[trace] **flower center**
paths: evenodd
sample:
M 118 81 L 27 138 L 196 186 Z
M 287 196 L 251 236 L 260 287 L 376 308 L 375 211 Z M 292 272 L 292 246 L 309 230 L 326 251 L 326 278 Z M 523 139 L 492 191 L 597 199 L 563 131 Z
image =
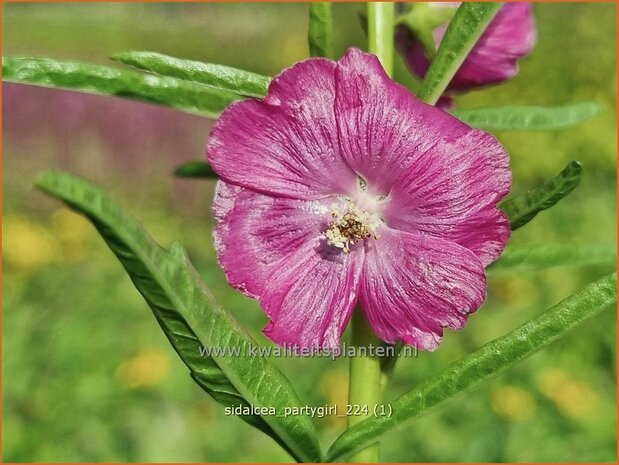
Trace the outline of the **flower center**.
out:
M 350 247 L 362 240 L 372 237 L 379 239 L 377 229 L 382 223 L 380 216 L 361 209 L 351 201 L 347 200 L 344 205 L 335 204 L 331 206 L 331 215 L 333 219 L 329 224 L 328 229 L 322 234 L 327 238 L 327 243 L 335 247 L 342 249 L 344 253 L 351 253 Z

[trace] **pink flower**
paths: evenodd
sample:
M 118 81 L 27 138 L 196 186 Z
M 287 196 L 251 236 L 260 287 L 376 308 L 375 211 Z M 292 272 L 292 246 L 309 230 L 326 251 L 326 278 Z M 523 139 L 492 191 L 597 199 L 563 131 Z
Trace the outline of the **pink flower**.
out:
M 339 62 L 316 58 L 297 63 L 274 79 L 264 100 L 246 100 L 232 104 L 218 120 L 210 135 L 207 158 L 220 177 L 213 208 L 218 224 L 213 235 L 218 257 L 231 285 L 258 300 L 271 321 L 263 332 L 279 345 L 335 350 L 358 301 L 377 336 L 391 344 L 399 340 L 425 350 L 434 350 L 441 341 L 443 328 L 461 329 L 486 297 L 485 267 L 500 255 L 510 235 L 509 222 L 495 205 L 509 191 L 511 182 L 508 155 L 492 135 L 469 127 L 442 110 L 423 103 L 387 76 L 376 57 L 351 48 Z
M 489 84 L 498 83 L 512 78 L 518 73 L 518 60 L 524 57 L 530 53 L 536 41 L 536 29 L 530 3 L 505 3 L 488 27 L 463 63 L 447 88 L 452 91 L 463 91 Z M 430 63 L 427 52 L 422 45 L 404 26 L 399 26 L 396 41 L 399 49 L 408 65 L 414 73 L 421 77 L 425 76 Z M 436 50 L 442 40 L 448 26 L 448 22 L 436 28 L 433 33 Z M 437 8 L 454 8 L 458 3 L 438 4 Z

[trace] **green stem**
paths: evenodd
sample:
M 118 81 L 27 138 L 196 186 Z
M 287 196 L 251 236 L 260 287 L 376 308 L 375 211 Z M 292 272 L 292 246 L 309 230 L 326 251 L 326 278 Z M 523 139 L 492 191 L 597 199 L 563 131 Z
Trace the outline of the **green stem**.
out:
M 393 71 L 394 37 L 394 28 L 395 14 L 394 3 L 390 2 L 371 2 L 367 4 L 368 12 L 368 46 L 369 52 L 375 54 L 380 60 L 387 73 L 391 76 Z
M 370 416 L 374 415 L 375 408 L 381 403 L 383 389 L 386 379 L 381 370 L 381 359 L 375 356 L 375 350 L 381 343 L 365 319 L 362 309 L 357 307 L 352 318 L 352 344 L 357 349 L 355 355 L 350 358 L 349 403 L 351 414 L 348 418 L 348 428 L 352 427 Z M 368 6 L 368 50 L 379 58 L 387 74 L 391 76 L 393 71 L 394 31 L 395 8 L 393 3 L 388 2 L 378 3 L 370 2 Z M 350 462 L 365 463 L 376 463 L 379 459 L 379 443 L 376 442 L 365 449 L 350 457 Z
M 361 308 L 356 308 L 352 318 L 352 344 L 355 348 L 356 354 L 350 357 L 349 404 L 348 429 L 369 416 L 373 416 L 375 407 L 382 401 L 382 376 L 380 359 L 374 355 L 375 350 L 381 343 L 365 319 Z M 379 446 L 378 442 L 350 457 L 350 462 L 363 463 L 374 463 L 379 461 Z
M 368 12 L 368 49 L 378 57 L 388 75 L 392 77 L 393 71 L 394 41 L 394 35 L 396 22 L 395 17 L 395 4 L 391 2 L 370 2 L 367 4 Z M 385 359 L 380 367 L 382 371 L 380 385 L 381 396 L 389 379 L 393 365 L 385 367 Z

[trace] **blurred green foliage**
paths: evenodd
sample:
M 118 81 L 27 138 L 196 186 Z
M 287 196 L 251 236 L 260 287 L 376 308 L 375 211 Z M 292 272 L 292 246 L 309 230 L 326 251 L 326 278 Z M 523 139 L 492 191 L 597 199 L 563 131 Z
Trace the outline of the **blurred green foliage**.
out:
M 61 167 L 100 183 L 130 211 L 134 212 L 164 245 L 180 239 L 221 303 L 233 312 L 265 344 L 259 330 L 267 321 L 257 304 L 228 287 L 210 244 L 212 181 L 176 180 L 170 174 L 179 162 L 202 158 L 210 123 L 203 119 L 137 103 L 13 85 L 4 86 L 3 169 L 3 461 L 287 461 L 288 457 L 275 443 L 239 420 L 228 416 L 191 380 L 119 264 L 86 221 L 31 189 L 33 179 L 42 168 Z M 382 458 L 386 461 L 554 461 L 616 461 L 615 313 L 611 309 L 482 389 L 454 400 L 385 437 Z M 523 192 L 555 174 L 571 159 L 579 160 L 585 168 L 581 185 L 567 198 L 513 235 L 513 245 L 615 243 L 616 231 L 616 6 L 612 4 L 535 4 L 540 39 L 532 55 L 521 62 L 521 73 L 511 82 L 458 97 L 459 107 L 558 104 L 592 99 L 605 107 L 604 115 L 579 126 L 555 132 L 496 132 L 512 156 L 515 192 Z M 307 56 L 307 5 L 296 4 L 43 4 L 4 4 L 3 19 L 4 53 L 104 62 L 109 55 L 126 50 L 149 50 L 271 74 Z M 399 395 L 464 354 L 519 325 L 610 270 L 597 267 L 492 275 L 488 301 L 462 332 L 448 332 L 439 351 L 399 361 L 388 398 Z M 309 405 L 347 401 L 347 360 L 289 358 L 276 360 Z M 362 4 L 337 4 L 334 8 L 336 55 L 351 45 L 363 47 L 365 38 L 359 20 Z M 317 419 L 327 444 L 346 426 L 342 418 Z M 396 78 L 415 85 L 398 58 Z

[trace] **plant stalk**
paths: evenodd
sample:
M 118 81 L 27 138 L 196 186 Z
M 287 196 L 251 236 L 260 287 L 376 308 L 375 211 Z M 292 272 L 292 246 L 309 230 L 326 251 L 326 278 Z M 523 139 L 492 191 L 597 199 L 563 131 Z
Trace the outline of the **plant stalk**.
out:
M 357 352 L 350 359 L 349 400 L 348 424 L 349 428 L 374 414 L 375 409 L 380 405 L 385 381 L 381 368 L 381 359 L 375 356 L 375 349 L 382 344 L 365 319 L 362 309 L 358 307 L 354 312 L 352 319 L 352 344 Z M 394 23 L 395 13 L 394 4 L 390 2 L 370 2 L 368 6 L 368 50 L 379 58 L 387 74 L 391 77 L 393 70 L 394 36 Z M 376 463 L 379 459 L 379 446 L 378 442 L 350 457 L 350 462 L 365 463 Z
M 394 3 L 390 2 L 370 2 L 367 4 L 368 20 L 368 50 L 379 58 L 388 75 L 392 77 L 393 67 L 394 45 L 394 32 L 395 12 Z
M 355 355 L 350 357 L 350 368 L 348 414 L 348 424 L 349 428 L 369 417 L 374 415 L 374 411 L 381 402 L 382 398 L 383 383 L 380 359 L 374 355 L 375 350 L 381 343 L 365 319 L 362 309 L 358 307 L 354 311 L 352 319 L 352 345 L 355 349 Z M 379 446 L 378 442 L 350 457 L 350 462 L 363 463 L 376 463 L 379 459 Z

